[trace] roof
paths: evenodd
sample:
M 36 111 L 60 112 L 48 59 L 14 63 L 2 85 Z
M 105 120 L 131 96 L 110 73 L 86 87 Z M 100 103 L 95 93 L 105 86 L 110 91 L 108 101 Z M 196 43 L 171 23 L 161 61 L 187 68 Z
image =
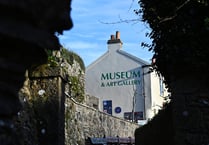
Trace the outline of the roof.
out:
M 86 67 L 86 70 L 90 69 L 92 67 L 104 59 L 105 59 L 105 57 L 112 53 L 116 53 L 124 56 L 127 58 L 128 58 L 141 65 L 141 66 L 150 65 L 150 63 L 139 58 L 126 52 L 122 50 L 121 50 L 123 42 L 122 44 L 122 41 L 120 39 L 120 32 L 118 31 L 116 31 L 116 35 L 114 36 L 115 35 L 111 35 L 110 40 L 107 41 L 108 47 L 108 51 L 101 56 L 92 63 Z M 119 44 L 118 46 L 116 45 Z M 115 37 L 116 36 L 116 39 Z
M 117 53 L 126 57 L 142 65 L 150 65 L 150 63 L 135 56 L 124 51 L 120 49 L 116 51 L 118 52 Z M 101 56 L 89 65 L 86 67 L 86 70 L 90 69 L 92 67 L 97 64 L 97 63 L 101 61 L 108 55 L 109 55 L 109 51 L 106 52 Z

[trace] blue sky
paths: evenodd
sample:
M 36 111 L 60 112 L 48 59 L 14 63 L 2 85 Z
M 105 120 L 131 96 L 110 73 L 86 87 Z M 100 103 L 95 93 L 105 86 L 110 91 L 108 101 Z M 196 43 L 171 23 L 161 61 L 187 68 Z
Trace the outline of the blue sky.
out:
M 120 21 L 120 19 L 125 20 L 129 20 L 138 19 L 139 17 L 134 14 L 133 10 L 139 8 L 137 1 L 139 0 L 76 0 L 72 0 L 72 9 L 71 14 L 73 21 L 74 27 L 70 30 L 64 31 L 63 35 L 59 36 L 60 43 L 66 48 L 78 54 L 83 60 L 86 67 L 98 58 L 107 51 L 107 41 L 113 33 L 115 35 L 116 31 L 119 31 L 121 40 L 123 43 L 123 50 L 131 54 L 144 60 L 149 62 L 153 54 L 146 49 L 141 47 L 141 42 L 146 42 L 150 43 L 151 41 L 149 38 L 145 37 L 145 33 L 150 32 L 150 30 L 146 24 L 140 21 L 131 21 L 128 23 L 122 23 L 110 24 L 112 23 Z

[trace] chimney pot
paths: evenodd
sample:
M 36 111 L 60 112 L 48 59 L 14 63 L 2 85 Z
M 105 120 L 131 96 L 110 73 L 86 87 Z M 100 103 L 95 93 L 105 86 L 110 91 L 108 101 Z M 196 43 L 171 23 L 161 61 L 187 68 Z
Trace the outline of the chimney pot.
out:
M 116 39 L 120 39 L 120 32 L 118 31 L 116 31 Z
M 115 40 L 115 36 L 113 35 L 111 35 L 111 40 Z

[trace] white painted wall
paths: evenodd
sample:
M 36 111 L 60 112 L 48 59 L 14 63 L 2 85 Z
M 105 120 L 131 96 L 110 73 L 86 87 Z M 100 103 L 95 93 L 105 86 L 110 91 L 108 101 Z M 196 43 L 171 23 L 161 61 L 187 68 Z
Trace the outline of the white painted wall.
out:
M 163 99 L 160 95 L 159 80 L 158 76 L 155 75 L 155 73 L 149 73 L 149 67 L 143 67 L 149 64 L 148 63 L 133 56 L 121 50 L 123 44 L 119 42 L 121 41 L 117 41 L 117 43 L 112 43 L 108 44 L 108 51 L 98 59 L 86 68 L 85 79 L 85 89 L 86 93 L 95 96 L 99 98 L 99 109 L 103 111 L 103 100 L 112 100 L 112 115 L 123 118 L 124 116 L 124 112 L 132 112 L 133 108 L 135 112 L 143 112 L 144 116 L 144 119 L 148 119 L 152 118 L 157 105 L 162 106 Z M 127 71 L 127 74 L 140 72 L 140 76 L 136 74 L 134 78 L 126 78 L 125 75 Z M 121 107 L 121 112 L 117 113 L 114 111 L 116 107 Z M 125 85 L 121 82 L 134 82 L 132 81 L 138 82 L 134 84 L 129 83 Z M 111 74 L 112 78 L 108 78 L 107 74 Z M 115 76 L 113 75 L 115 72 Z
M 102 109 L 103 111 L 103 106 L 102 102 L 105 100 L 112 100 L 112 105 L 113 115 L 119 117 L 123 117 L 125 111 L 126 112 L 131 112 L 134 106 L 134 111 L 140 111 L 144 112 L 144 99 L 142 95 L 142 72 L 141 65 L 143 64 L 139 64 L 139 62 L 131 60 L 130 58 L 119 53 L 121 46 L 121 45 L 117 43 L 118 44 L 109 44 L 108 49 L 109 47 L 109 51 L 103 55 L 100 59 L 96 61 L 86 69 L 86 80 L 85 84 L 86 88 L 86 93 L 99 97 L 100 101 L 99 107 L 101 111 Z M 140 72 L 140 76 L 138 76 L 134 78 L 129 79 L 125 78 L 117 79 L 102 80 L 102 74 L 111 73 L 111 74 L 115 73 L 119 73 L 117 72 L 122 72 L 123 75 L 126 72 L 136 72 L 136 73 Z M 128 83 L 134 81 L 138 82 L 135 85 L 133 84 L 120 85 L 123 83 L 116 84 L 112 86 L 107 86 L 108 83 L 114 82 L 118 82 L 119 81 L 124 81 Z M 121 107 L 121 113 L 115 113 L 114 109 L 117 107 Z M 133 106 L 133 101 L 137 102 Z M 103 82 L 105 86 L 101 86 Z M 134 97 L 135 94 L 135 99 Z

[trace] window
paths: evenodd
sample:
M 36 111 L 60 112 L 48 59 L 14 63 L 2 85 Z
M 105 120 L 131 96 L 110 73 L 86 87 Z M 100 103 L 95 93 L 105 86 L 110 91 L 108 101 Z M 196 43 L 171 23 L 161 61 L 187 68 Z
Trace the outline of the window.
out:
M 104 100 L 103 103 L 103 111 L 107 113 L 112 115 L 112 100 Z
M 161 76 L 159 80 L 160 90 L 160 96 L 163 96 L 164 94 L 164 89 L 163 78 Z

